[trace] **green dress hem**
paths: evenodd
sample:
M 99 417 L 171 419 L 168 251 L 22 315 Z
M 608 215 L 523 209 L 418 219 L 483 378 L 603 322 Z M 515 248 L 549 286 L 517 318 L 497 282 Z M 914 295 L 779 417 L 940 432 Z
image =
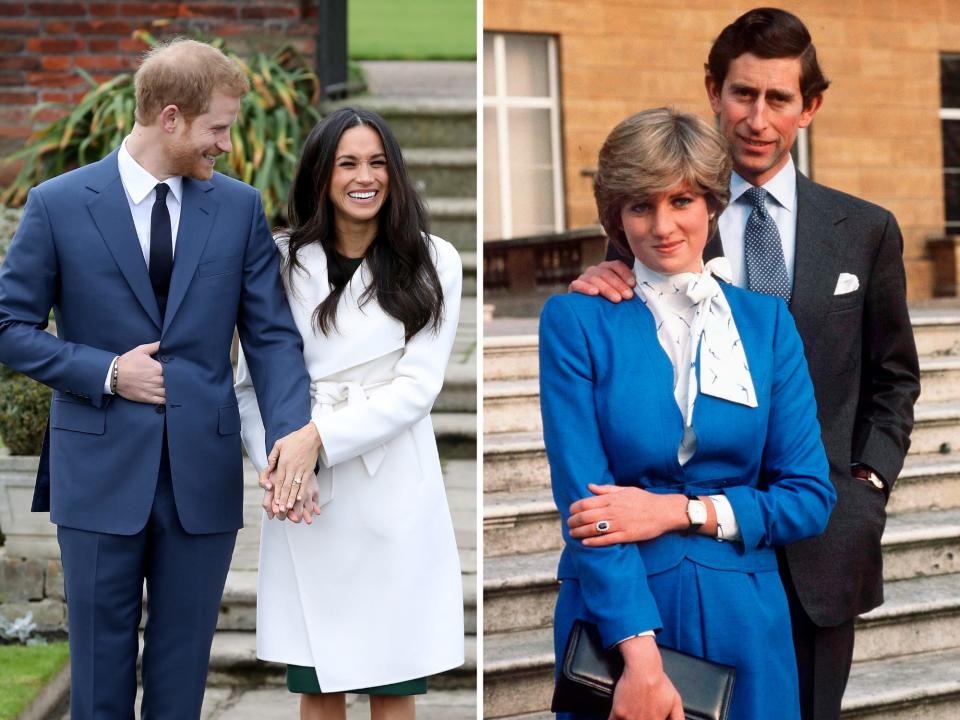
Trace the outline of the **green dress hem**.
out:
M 407 696 L 427 693 L 427 678 L 418 678 L 380 686 L 342 691 L 357 694 L 362 694 L 378 696 Z M 293 693 L 306 694 L 323 694 L 316 675 L 315 668 L 306 666 L 288 665 L 286 677 L 288 691 Z

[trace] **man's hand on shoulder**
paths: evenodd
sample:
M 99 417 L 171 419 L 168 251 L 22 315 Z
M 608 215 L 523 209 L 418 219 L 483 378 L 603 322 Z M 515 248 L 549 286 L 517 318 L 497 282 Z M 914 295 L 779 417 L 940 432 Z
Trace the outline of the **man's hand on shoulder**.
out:
M 609 301 L 616 303 L 633 298 L 633 291 L 636 281 L 632 271 L 626 264 L 618 260 L 604 261 L 598 265 L 588 267 L 577 279 L 569 284 L 569 291 L 593 296 L 600 295 Z
M 165 404 L 165 390 L 162 364 L 151 357 L 159 351 L 160 341 L 152 343 L 138 346 L 120 356 L 117 362 L 117 373 L 116 394 L 130 401 L 153 404 Z

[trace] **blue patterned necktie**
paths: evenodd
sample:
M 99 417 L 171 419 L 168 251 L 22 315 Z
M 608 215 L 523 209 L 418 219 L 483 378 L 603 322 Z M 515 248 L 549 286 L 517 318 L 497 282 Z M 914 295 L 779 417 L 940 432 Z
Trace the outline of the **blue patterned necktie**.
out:
M 743 195 L 753 208 L 747 222 L 744 239 L 744 244 L 748 286 L 750 290 L 765 294 L 781 297 L 789 304 L 792 290 L 786 268 L 781 240 L 776 223 L 765 207 L 765 199 L 767 192 L 762 188 L 750 187 Z

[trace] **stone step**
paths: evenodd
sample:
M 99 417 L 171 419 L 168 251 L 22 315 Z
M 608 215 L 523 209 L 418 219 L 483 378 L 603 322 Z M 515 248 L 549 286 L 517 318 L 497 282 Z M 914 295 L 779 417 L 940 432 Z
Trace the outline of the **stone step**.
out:
M 514 473 L 526 475 L 519 482 L 535 482 L 545 473 L 546 463 L 543 449 L 538 380 L 534 379 L 485 381 L 483 385 L 485 478 L 485 490 L 498 490 L 504 479 L 498 473 L 510 471 L 512 487 Z M 911 436 L 910 455 L 948 454 L 960 450 L 960 401 L 933 402 L 923 401 L 914 406 L 915 422 Z
M 869 661 L 916 653 L 941 651 L 960 647 L 960 573 L 923 577 L 886 583 L 884 589 L 884 604 L 858 618 L 855 638 L 854 661 Z
M 954 380 L 960 357 L 960 312 L 923 314 L 913 311 L 914 321 L 914 334 L 923 369 L 932 375 L 953 375 Z M 538 339 L 535 332 L 515 335 L 486 336 L 484 347 L 484 380 L 506 380 L 538 377 Z M 537 328 L 534 320 L 532 327 Z
M 854 664 L 844 697 L 842 717 L 859 720 L 956 720 L 960 715 L 960 674 L 957 670 L 960 665 L 960 650 L 955 649 L 943 652 L 918 654 Z
M 942 454 L 912 454 L 908 455 L 894 490 L 887 504 L 887 512 L 892 515 L 929 509 L 946 509 L 960 507 L 960 453 Z
M 551 628 L 484 635 L 483 690 L 483 708 L 484 718 L 496 718 L 527 713 L 541 712 L 549 708 L 553 686 L 554 652 Z
M 476 412 L 477 402 L 477 377 L 476 354 L 472 352 L 469 356 L 457 359 L 451 359 L 446 370 L 443 387 L 434 405 L 434 412 L 454 412 L 461 413 Z
M 256 596 L 257 570 L 232 569 L 228 573 L 217 624 L 217 632 L 232 631 L 255 632 L 256 626 Z M 477 635 L 477 581 L 476 568 L 470 569 L 466 567 L 467 563 L 463 561 L 462 574 L 462 585 L 464 601 L 464 614 L 465 632 L 470 635 Z
M 509 491 L 523 491 L 550 488 L 549 468 L 545 453 L 543 437 L 541 432 L 503 432 L 484 434 L 483 478 L 484 494 Z M 485 394 L 488 388 L 485 382 L 484 389 Z
M 551 491 L 549 487 L 539 489 L 485 494 L 483 504 L 484 558 L 492 558 L 523 553 L 534 553 L 561 548 L 563 542 L 560 536 L 560 521 Z
M 283 684 L 285 680 L 285 665 L 256 659 L 255 634 L 248 632 L 236 631 L 216 632 L 212 646 L 207 684 L 214 687 Z M 475 687 L 477 666 L 477 645 L 475 636 L 469 635 L 465 637 L 465 663 L 460 667 L 431 678 L 431 687 L 441 689 Z M 142 633 L 140 640 L 142 649 Z
M 536 335 L 496 336 L 491 337 L 484 334 L 484 365 L 483 369 L 485 381 L 533 378 L 538 376 L 538 339 Z
M 956 720 L 960 715 L 960 648 L 944 651 L 854 663 L 843 703 L 843 718 L 861 720 Z M 550 628 L 513 633 L 504 633 L 486 637 L 484 645 L 484 717 L 539 720 L 553 717 L 546 713 L 552 693 L 553 671 L 553 648 Z
M 477 157 L 475 148 L 465 148 L 415 147 L 404 151 L 404 156 L 409 173 L 421 197 L 476 197 L 477 185 Z
M 922 404 L 928 402 L 953 402 L 960 401 L 960 355 L 943 355 L 945 356 L 925 357 L 920 357 L 921 383 L 921 395 L 918 402 Z
M 538 432 L 542 430 L 539 401 L 539 382 L 537 378 L 485 381 L 483 387 L 484 433 Z
M 441 458 L 476 459 L 477 430 L 477 416 L 475 412 L 433 412 L 431 416 L 433 426 Z
M 462 251 L 476 250 L 477 244 L 477 204 L 475 198 L 431 198 L 427 197 L 426 202 L 430 217 L 430 231 L 434 234 L 445 239 Z
M 910 308 L 910 314 L 918 355 L 923 356 L 928 356 L 950 354 L 960 354 L 960 310 L 953 308 Z
M 533 553 L 485 557 L 483 582 L 484 604 L 484 633 L 493 633 L 550 625 L 557 588 L 556 571 L 562 542 L 557 519 L 552 531 L 545 534 L 544 544 L 553 543 L 555 547 Z M 924 577 L 941 577 L 960 572 L 960 509 L 943 511 L 925 511 L 889 517 L 882 541 L 884 556 L 884 578 L 890 583 Z
M 484 553 L 488 557 L 517 553 L 527 553 L 559 548 L 562 544 L 558 532 L 559 523 L 550 488 L 549 474 L 541 443 L 538 457 L 535 449 L 524 455 L 499 457 L 495 465 L 488 461 L 493 451 L 502 448 L 492 446 L 488 437 L 484 449 L 485 456 L 484 479 L 485 489 L 483 519 L 484 527 Z M 926 510 L 960 508 L 960 454 L 948 455 L 909 455 L 887 507 L 888 514 L 893 515 Z M 536 440 L 530 440 L 528 444 L 533 447 Z
M 449 148 L 476 148 L 477 130 L 476 119 L 477 107 L 475 98 L 408 98 L 373 96 L 359 96 L 343 101 L 325 105 L 323 109 L 325 113 L 342 106 L 353 106 L 373 110 L 385 118 L 397 139 L 399 145 L 407 151 L 413 148 L 438 147 Z
M 477 324 L 476 319 L 477 275 L 478 268 L 477 252 L 468 250 L 460 250 L 460 254 L 463 268 L 463 283 L 460 316 L 461 325 L 468 316 L 475 337 Z M 468 315 L 465 301 L 469 298 L 473 300 L 472 311 Z

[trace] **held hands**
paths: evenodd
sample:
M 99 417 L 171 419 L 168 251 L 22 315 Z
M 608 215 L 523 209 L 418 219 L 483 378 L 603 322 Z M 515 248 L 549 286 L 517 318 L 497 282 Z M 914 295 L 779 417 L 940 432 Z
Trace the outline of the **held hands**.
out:
M 587 488 L 596 496 L 575 501 L 569 508 L 570 516 L 567 522 L 571 537 L 581 539 L 585 546 L 598 547 L 620 543 L 637 542 L 656 538 L 668 532 L 686 529 L 690 525 L 686 513 L 687 498 L 677 494 L 657 494 L 635 487 L 626 487 L 614 485 L 598 485 L 590 483 Z M 606 521 L 609 527 L 601 533 L 596 524 L 601 521 Z
M 261 487 L 265 488 L 264 496 L 261 504 L 270 520 L 277 516 L 282 520 L 288 518 L 295 523 L 299 523 L 302 518 L 309 526 L 313 522 L 313 518 L 320 514 L 321 507 L 319 503 L 319 486 L 315 475 L 312 471 L 303 484 L 301 490 L 302 499 L 296 501 L 292 509 L 280 509 L 274 502 L 274 491 L 271 483 L 264 485 L 261 478 Z
M 586 271 L 569 285 L 569 291 L 593 296 L 601 295 L 610 302 L 619 303 L 621 299 L 628 300 L 633 297 L 633 288 L 636 282 L 632 269 L 619 260 L 601 262 L 599 265 L 588 267 Z
M 261 487 L 274 492 L 273 514 L 285 514 L 294 508 L 295 503 L 304 499 L 304 482 L 313 473 L 321 446 L 321 439 L 313 422 L 308 422 L 304 427 L 277 440 L 268 457 L 268 463 L 259 480 Z
M 654 638 L 649 636 L 626 639 L 619 646 L 625 662 L 624 671 L 614 690 L 612 710 L 608 720 L 684 720 L 681 697 L 662 669 L 662 661 Z
M 158 404 L 165 404 L 165 391 L 162 364 L 151 357 L 159 351 L 160 341 L 137 346 L 119 357 L 117 361 L 117 379 L 116 394 L 130 401 L 143 403 Z

